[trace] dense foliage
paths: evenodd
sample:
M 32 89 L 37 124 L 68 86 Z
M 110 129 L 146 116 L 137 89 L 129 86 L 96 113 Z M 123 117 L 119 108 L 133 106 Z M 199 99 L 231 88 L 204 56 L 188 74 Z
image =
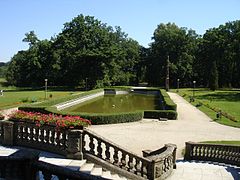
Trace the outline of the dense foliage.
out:
M 7 69 L 7 63 L 0 62 L 0 78 L 1 78 L 5 77 Z
M 87 89 L 115 85 L 131 85 L 146 82 L 152 86 L 164 86 L 167 68 L 167 60 L 169 57 L 170 87 L 177 87 L 178 78 L 181 86 L 190 87 L 195 79 L 197 86 L 201 86 L 208 87 L 213 90 L 224 87 L 240 87 L 240 21 L 229 22 L 216 28 L 209 29 L 203 36 L 197 35 L 195 31 L 187 28 L 179 27 L 175 23 L 159 24 L 155 30 L 149 48 L 140 47 L 137 42 L 130 38 L 118 27 L 114 28 L 103 23 L 93 17 L 80 15 L 69 22 L 65 24 L 62 32 L 49 40 L 39 40 L 33 31 L 28 32 L 23 40 L 29 43 L 29 49 L 24 51 L 20 51 L 12 58 L 6 76 L 9 84 L 20 86 L 43 86 L 45 78 L 49 79 L 49 85 L 81 86 Z
M 42 86 L 45 78 L 49 79 L 50 85 L 57 85 L 74 86 L 85 85 L 87 88 L 100 87 L 112 85 L 123 85 L 132 83 L 136 81 L 136 63 L 139 59 L 139 53 L 140 47 L 137 42 L 132 39 L 128 38 L 126 34 L 122 31 L 120 27 L 113 28 L 89 16 L 79 15 L 70 22 L 65 24 L 62 32 L 50 40 L 39 40 L 33 31 L 27 33 L 23 41 L 29 43 L 29 49 L 25 51 L 19 51 L 12 59 L 10 63 L 7 75 L 7 80 L 12 84 L 18 86 Z

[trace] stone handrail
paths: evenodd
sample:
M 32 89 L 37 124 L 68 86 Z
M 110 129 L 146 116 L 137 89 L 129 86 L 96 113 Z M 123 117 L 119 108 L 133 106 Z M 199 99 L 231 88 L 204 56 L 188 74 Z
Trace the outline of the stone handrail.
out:
M 232 145 L 212 144 L 197 143 L 191 142 L 186 142 L 185 153 L 184 159 L 187 160 L 194 160 L 211 161 L 229 164 L 240 166 L 240 146 Z
M 85 130 L 83 133 L 84 144 L 83 145 L 83 152 L 85 153 L 89 153 L 118 167 L 124 170 L 131 172 L 144 178 L 151 176 L 151 160 L 148 159 L 134 154 L 120 147 L 116 144 L 97 135 L 89 130 Z
M 84 141 L 83 148 L 84 153 L 89 153 L 105 161 L 122 169 L 132 173 L 142 178 L 151 179 L 164 179 L 169 176 L 174 168 L 176 168 L 176 145 L 168 144 L 164 147 L 158 150 L 150 152 L 151 151 L 144 151 L 143 154 L 144 157 L 141 157 L 124 149 L 116 144 L 98 135 L 86 129 L 83 133 L 83 137 Z

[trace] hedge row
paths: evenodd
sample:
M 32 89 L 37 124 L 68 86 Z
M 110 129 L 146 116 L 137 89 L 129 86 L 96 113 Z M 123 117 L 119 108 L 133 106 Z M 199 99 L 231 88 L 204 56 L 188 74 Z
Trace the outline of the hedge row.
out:
M 177 107 L 177 106 L 170 98 L 166 91 L 167 90 L 161 89 L 160 91 L 165 104 L 165 110 L 172 110 L 176 111 Z
M 86 119 L 91 120 L 91 121 L 93 125 L 108 124 L 122 123 L 138 121 L 142 119 L 143 117 L 143 113 L 142 111 L 130 112 L 123 113 L 105 114 L 98 114 L 88 113 L 74 112 L 56 111 L 58 110 L 54 107 L 47 107 L 49 108 L 43 107 L 20 107 L 19 110 L 21 110 L 29 112 L 40 112 L 46 114 L 53 113 L 59 115 L 68 116 L 66 115 L 79 116 Z
M 148 111 L 144 111 L 144 118 L 154 118 L 152 119 L 166 118 L 172 120 L 176 120 L 177 118 L 177 112 L 173 110 L 146 110 Z

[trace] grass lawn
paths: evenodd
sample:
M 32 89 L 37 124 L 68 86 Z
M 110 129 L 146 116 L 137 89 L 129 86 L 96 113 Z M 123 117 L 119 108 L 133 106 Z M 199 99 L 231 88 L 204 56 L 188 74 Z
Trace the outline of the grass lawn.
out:
M 3 96 L 0 96 L 0 109 L 5 109 L 18 106 L 29 103 L 46 101 L 45 100 L 45 92 L 42 90 L 31 90 L 33 91 L 25 90 L 19 90 L 21 91 L 15 90 L 8 90 L 10 91 L 5 91 L 3 94 Z M 74 93 L 67 91 L 48 91 L 47 93 L 48 99 L 55 99 L 66 96 L 69 96 Z M 52 96 L 52 98 L 49 98 L 50 93 Z
M 219 109 L 223 112 L 227 113 L 231 116 L 234 117 L 237 122 L 235 122 L 223 116 L 222 117 L 221 119 L 216 119 L 216 112 L 207 107 L 203 105 L 202 106 L 198 106 L 199 109 L 205 113 L 214 120 L 222 124 L 223 124 L 236 127 L 240 127 L 240 91 L 238 90 L 223 90 L 211 91 L 207 89 L 200 89 L 196 88 L 194 92 L 194 96 L 195 102 L 191 103 L 196 106 L 200 104 L 198 103 L 201 102 L 204 104 L 208 104 L 211 107 L 217 109 L 215 110 Z M 190 101 L 190 97 L 193 96 L 193 90 L 191 89 L 180 89 L 178 93 L 188 101 Z

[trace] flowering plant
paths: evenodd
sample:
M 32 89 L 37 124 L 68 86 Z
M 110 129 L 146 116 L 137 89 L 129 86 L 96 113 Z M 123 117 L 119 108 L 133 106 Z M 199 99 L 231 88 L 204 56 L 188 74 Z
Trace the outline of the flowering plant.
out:
M 56 125 L 57 128 L 73 128 L 79 126 L 87 126 L 91 124 L 91 121 L 88 120 L 80 117 L 78 116 L 66 116 L 50 114 L 45 114 L 33 112 L 27 112 L 19 110 L 11 114 L 9 119 L 12 120 L 21 120 L 35 122 L 37 126 L 40 126 L 46 124 L 51 124 Z

